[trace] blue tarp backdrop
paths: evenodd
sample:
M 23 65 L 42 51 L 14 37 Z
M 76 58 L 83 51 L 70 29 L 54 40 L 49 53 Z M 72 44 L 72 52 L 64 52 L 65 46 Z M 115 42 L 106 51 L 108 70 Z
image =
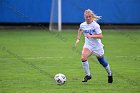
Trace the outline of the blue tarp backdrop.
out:
M 104 23 L 123 24 L 140 24 L 140 0 L 62 0 L 62 22 L 65 23 L 80 23 L 84 21 L 83 13 L 85 9 L 90 9 L 94 11 L 96 15 L 102 16 L 102 19 L 98 22 L 100 23 Z M 0 23 L 49 23 L 50 19 L 51 10 L 52 0 L 0 0 Z M 57 7 L 57 4 L 54 5 Z M 55 1 L 57 0 L 53 0 Z

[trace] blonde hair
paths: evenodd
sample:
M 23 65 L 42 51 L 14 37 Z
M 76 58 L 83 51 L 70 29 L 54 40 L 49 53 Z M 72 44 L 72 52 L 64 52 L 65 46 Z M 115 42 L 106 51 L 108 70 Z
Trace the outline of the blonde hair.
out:
M 97 16 L 92 10 L 88 9 L 86 11 L 85 9 L 84 15 L 87 13 L 91 13 L 92 15 L 93 20 L 97 21 L 97 20 L 101 19 L 101 16 Z

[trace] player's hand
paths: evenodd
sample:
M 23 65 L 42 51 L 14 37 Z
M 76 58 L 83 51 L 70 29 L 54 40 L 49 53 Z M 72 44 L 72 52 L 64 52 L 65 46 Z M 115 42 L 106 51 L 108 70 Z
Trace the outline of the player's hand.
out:
M 76 48 L 80 40 L 78 38 L 75 43 L 75 48 Z
M 91 36 L 89 33 L 85 36 L 88 38 L 92 38 L 92 34 Z

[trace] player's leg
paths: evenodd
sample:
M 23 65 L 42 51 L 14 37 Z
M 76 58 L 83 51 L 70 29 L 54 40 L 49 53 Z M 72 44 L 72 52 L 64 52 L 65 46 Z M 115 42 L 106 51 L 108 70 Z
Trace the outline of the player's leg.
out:
M 108 62 L 105 60 L 104 56 L 96 56 L 101 65 L 105 68 L 107 73 L 108 73 L 108 83 L 112 83 L 113 81 L 112 73 Z
M 87 48 L 83 48 L 82 52 L 82 56 L 81 61 L 82 59 L 82 65 L 84 70 L 86 74 L 86 76 L 85 76 L 83 81 L 81 82 L 86 82 L 90 79 L 91 79 L 90 69 L 89 68 L 88 57 L 91 56 L 92 52 Z
M 99 55 L 97 58 L 100 63 L 106 70 L 108 74 L 108 76 L 111 76 L 112 75 L 109 64 L 108 63 L 105 59 L 104 56 L 99 57 Z
M 95 54 L 97 58 L 100 63 L 105 69 L 108 74 L 108 83 L 112 83 L 113 82 L 113 78 L 111 70 L 108 62 L 105 60 L 104 55 L 104 49 L 100 49 L 98 50 L 93 50 L 93 54 Z

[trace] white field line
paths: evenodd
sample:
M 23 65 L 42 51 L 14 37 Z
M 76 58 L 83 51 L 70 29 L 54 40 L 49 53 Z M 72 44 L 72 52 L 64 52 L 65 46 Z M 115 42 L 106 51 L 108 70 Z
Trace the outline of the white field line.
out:
M 73 57 L 22 57 L 20 58 L 27 59 L 61 59 L 68 58 L 68 59 Z M 7 57 L 3 58 L 0 58 L 0 60 L 3 59 L 19 59 L 15 57 L 16 58 L 10 58 L 12 57 L 6 58 Z
M 124 58 L 131 57 L 135 57 L 139 58 L 140 56 L 116 56 L 114 57 L 120 58 Z
M 64 59 L 64 57 L 29 57 L 31 58 L 27 57 L 29 58 L 23 58 L 26 59 Z
M 75 57 L 22 57 L 23 59 L 27 59 L 31 60 L 36 59 L 55 59 L 53 60 L 58 59 L 70 59 Z M 109 56 L 109 57 L 113 58 L 111 57 L 122 58 L 129 58 L 127 57 L 131 58 L 133 57 L 136 58 L 140 58 L 140 56 Z M 0 60 L 9 59 L 19 59 L 15 57 L 16 58 L 6 57 L 8 58 L 4 57 L 6 58 L 0 58 Z

